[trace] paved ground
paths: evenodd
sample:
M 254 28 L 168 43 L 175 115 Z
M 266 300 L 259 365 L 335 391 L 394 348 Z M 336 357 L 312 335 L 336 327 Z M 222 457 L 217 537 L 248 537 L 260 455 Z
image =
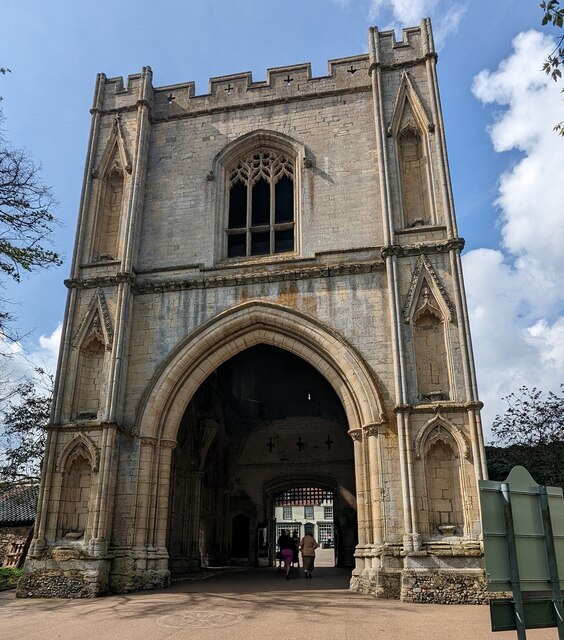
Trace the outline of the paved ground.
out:
M 374 598 L 350 592 L 348 586 L 350 573 L 337 569 L 319 567 L 312 580 L 305 580 L 301 571 L 287 582 L 279 570 L 271 568 L 219 575 L 203 580 L 179 583 L 167 590 L 114 596 L 90 600 L 16 600 L 13 592 L 0 592 L 0 639 L 5 640 L 225 640 L 268 640 L 272 639 L 313 640 L 507 640 L 516 638 L 516 632 L 491 633 L 487 606 L 414 605 Z M 528 640 L 554 640 L 558 637 L 555 629 L 527 631 Z

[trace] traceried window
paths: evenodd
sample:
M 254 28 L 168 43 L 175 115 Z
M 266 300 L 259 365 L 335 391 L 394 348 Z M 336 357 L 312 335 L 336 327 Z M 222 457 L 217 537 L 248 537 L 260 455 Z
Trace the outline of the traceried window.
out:
M 229 188 L 227 230 L 227 257 L 231 258 L 277 254 L 295 251 L 294 162 L 283 154 L 267 150 L 262 150 L 253 153 L 244 159 L 239 161 L 228 174 L 228 184 Z

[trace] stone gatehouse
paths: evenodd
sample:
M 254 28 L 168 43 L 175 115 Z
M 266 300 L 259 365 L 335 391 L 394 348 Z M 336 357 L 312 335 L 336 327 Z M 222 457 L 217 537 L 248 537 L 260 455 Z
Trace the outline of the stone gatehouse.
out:
M 270 69 L 265 82 L 254 82 L 249 73 L 211 78 L 207 95 L 195 95 L 193 82 L 154 88 L 149 66 L 126 80 L 97 76 L 91 126 L 61 352 L 34 537 L 19 594 L 84 596 L 166 586 L 172 578 L 206 566 L 271 563 L 275 547 L 274 505 L 297 490 L 331 496 L 336 563 L 351 569 L 351 588 L 416 601 L 480 601 L 484 592 L 477 483 L 486 471 L 460 254 L 464 244 L 457 232 L 436 74 L 436 55 L 428 19 L 396 41 L 393 32 L 369 31 L 369 54 L 330 61 L 327 76 L 312 78 L 309 64 Z

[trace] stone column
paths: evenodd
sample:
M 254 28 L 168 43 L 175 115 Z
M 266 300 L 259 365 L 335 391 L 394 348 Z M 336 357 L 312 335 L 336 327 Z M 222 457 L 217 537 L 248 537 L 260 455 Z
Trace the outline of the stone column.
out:
M 136 505 L 135 534 L 134 540 L 135 552 L 136 556 L 146 557 L 146 547 L 148 543 L 149 520 L 152 483 L 154 480 L 152 470 L 157 443 L 157 439 L 153 437 L 141 437 L 140 441 L 139 466 L 138 471 Z M 137 561 L 139 565 L 135 568 L 143 569 L 146 568 L 146 563 Z
M 350 436 L 353 440 L 354 452 L 356 489 L 357 511 L 358 533 L 358 549 L 364 549 L 369 541 L 368 533 L 370 526 L 368 517 L 367 500 L 366 473 L 365 457 L 363 447 L 363 434 L 361 429 L 349 431 Z
M 371 515 L 372 543 L 376 546 L 380 546 L 383 541 L 383 490 L 381 478 L 381 460 L 379 436 L 379 431 L 380 427 L 377 425 L 371 425 L 364 428 L 364 436 L 367 441 L 368 451 L 368 468 L 369 474 L 368 483 L 370 495 Z

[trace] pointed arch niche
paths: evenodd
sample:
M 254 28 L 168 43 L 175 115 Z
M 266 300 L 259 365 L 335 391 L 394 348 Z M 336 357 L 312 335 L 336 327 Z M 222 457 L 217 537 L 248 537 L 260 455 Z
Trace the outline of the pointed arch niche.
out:
M 111 350 L 113 335 L 110 318 L 103 291 L 99 288 L 92 298 L 73 341 L 73 347 L 78 351 L 77 364 L 77 373 L 73 397 L 72 414 L 72 419 L 99 419 L 104 388 L 106 353 Z
M 428 133 L 434 131 L 434 127 L 408 73 L 403 71 L 393 111 L 389 132 L 395 142 L 397 169 L 399 180 L 399 195 L 401 215 L 400 226 L 404 228 L 411 228 L 435 224 L 434 206 Z
M 463 499 L 463 462 L 468 456 L 468 446 L 462 433 L 448 421 L 439 415 L 427 423 L 420 433 L 416 441 L 416 455 L 423 463 L 427 502 L 427 511 L 422 513 L 423 527 L 427 529 L 426 534 L 432 537 L 441 536 L 463 536 L 465 529 L 465 519 Z
M 87 540 L 90 536 L 90 515 L 92 511 L 90 503 L 94 487 L 93 471 L 97 471 L 99 453 L 96 446 L 85 434 L 79 434 L 69 442 L 60 454 L 57 461 L 57 469 L 61 474 L 59 513 L 57 533 L 57 538 L 67 538 L 73 540 Z
M 416 378 L 416 396 L 418 401 L 436 401 L 452 399 L 451 394 L 452 363 L 449 333 L 449 326 L 452 321 L 454 308 L 438 275 L 426 257 L 422 255 L 418 260 L 404 311 L 404 321 L 412 326 L 412 331 Z
M 117 116 L 113 123 L 110 135 L 93 176 L 99 179 L 94 199 L 95 208 L 91 252 L 91 259 L 94 262 L 118 260 L 120 252 L 119 241 L 121 220 L 123 216 L 125 185 L 127 175 L 131 172 L 131 163 L 120 121 Z

